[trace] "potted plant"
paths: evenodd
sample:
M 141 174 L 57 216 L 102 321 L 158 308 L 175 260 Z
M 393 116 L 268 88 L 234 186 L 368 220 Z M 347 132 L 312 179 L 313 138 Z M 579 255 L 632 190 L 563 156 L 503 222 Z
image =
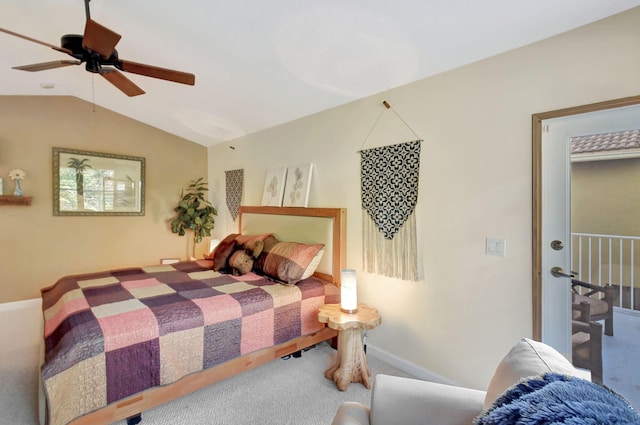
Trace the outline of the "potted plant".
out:
M 182 236 L 188 231 L 193 232 L 192 256 L 195 256 L 195 250 L 196 244 L 200 243 L 204 237 L 210 236 L 215 223 L 214 217 L 217 216 L 217 209 L 204 197 L 208 190 L 207 183 L 204 182 L 202 177 L 190 183 L 186 190 L 182 190 L 178 204 L 174 209 L 176 213 L 176 217 L 172 219 L 170 223 L 172 232 Z

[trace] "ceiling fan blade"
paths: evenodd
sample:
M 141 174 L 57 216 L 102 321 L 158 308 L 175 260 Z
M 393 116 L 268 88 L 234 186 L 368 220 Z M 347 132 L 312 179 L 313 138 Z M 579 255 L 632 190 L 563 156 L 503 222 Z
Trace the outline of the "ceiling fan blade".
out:
M 33 72 L 51 69 L 73 65 L 80 65 L 82 61 L 74 60 L 57 60 L 59 61 L 54 61 L 34 64 L 21 66 L 11 67 L 14 69 L 26 71 Z
M 108 59 L 114 51 L 115 47 L 121 38 L 121 35 L 114 32 L 91 19 L 87 19 L 83 39 L 83 47 L 87 48 L 98 53 Z
M 195 75 L 190 73 L 163 68 L 144 64 L 120 60 L 115 65 L 121 70 L 149 77 L 185 84 L 190 85 L 195 85 Z
M 68 49 L 50 44 L 30 37 L 20 34 L 0 27 L 0 31 L 32 42 L 46 46 L 58 51 L 72 55 L 72 51 Z
M 114 69 L 108 68 L 101 68 L 99 72 L 103 77 L 119 89 L 129 97 L 140 95 L 145 93 L 142 89 L 135 84 L 120 72 Z

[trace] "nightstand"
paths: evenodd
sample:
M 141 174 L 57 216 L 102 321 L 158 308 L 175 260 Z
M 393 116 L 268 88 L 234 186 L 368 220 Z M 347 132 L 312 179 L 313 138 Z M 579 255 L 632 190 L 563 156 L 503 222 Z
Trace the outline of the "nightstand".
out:
M 340 391 L 345 391 L 351 382 L 361 382 L 367 389 L 371 388 L 369 377 L 370 373 L 363 347 L 361 333 L 361 329 L 370 330 L 378 326 L 381 322 L 381 317 L 377 310 L 369 307 L 364 304 L 359 304 L 357 312 L 351 314 L 342 312 L 340 304 L 328 304 L 320 307 L 318 317 L 320 322 L 327 323 L 330 328 L 338 331 L 338 349 L 336 363 L 325 372 L 325 377 L 334 381 Z

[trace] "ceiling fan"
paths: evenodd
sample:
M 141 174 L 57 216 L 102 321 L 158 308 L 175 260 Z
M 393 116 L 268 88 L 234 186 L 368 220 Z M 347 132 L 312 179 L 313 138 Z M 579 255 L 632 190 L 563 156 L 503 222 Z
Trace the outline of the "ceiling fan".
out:
M 85 0 L 86 21 L 84 35 L 69 34 L 61 36 L 61 45 L 57 46 L 2 28 L 0 31 L 23 39 L 43 45 L 72 56 L 75 60 L 61 60 L 14 67 L 12 69 L 34 72 L 84 63 L 87 71 L 99 74 L 128 96 L 136 96 L 146 93 L 119 71 L 123 71 L 159 79 L 190 85 L 195 85 L 195 78 L 194 74 L 148 65 L 120 59 L 115 47 L 121 38 L 120 35 L 91 19 L 89 7 L 90 0 Z

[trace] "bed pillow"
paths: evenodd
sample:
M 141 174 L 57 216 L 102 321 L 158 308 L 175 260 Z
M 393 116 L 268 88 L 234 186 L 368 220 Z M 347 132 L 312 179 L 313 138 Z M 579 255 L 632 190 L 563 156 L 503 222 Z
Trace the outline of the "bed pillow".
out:
M 311 261 L 310 261 L 301 278 L 301 280 L 303 280 L 313 275 L 316 270 L 318 267 L 325 251 L 323 247 L 316 253 Z
M 240 234 L 230 234 L 224 238 L 214 249 L 206 258 L 214 261 L 213 262 L 212 269 L 215 271 L 222 271 L 227 268 L 228 260 L 231 255 L 235 250 L 237 244 L 236 239 Z
M 484 409 L 489 408 L 497 398 L 513 385 L 528 377 L 541 375 L 551 372 L 574 376 L 580 375 L 576 368 L 563 356 L 553 348 L 543 343 L 526 338 L 522 338 L 519 342 L 514 345 L 498 366 L 488 386 L 484 403 Z
M 324 249 L 324 244 L 305 244 L 294 242 L 282 242 L 271 236 L 265 240 L 263 252 L 254 266 L 255 271 L 287 284 L 296 284 L 301 280 L 312 275 L 319 263 L 321 258 L 318 254 Z

